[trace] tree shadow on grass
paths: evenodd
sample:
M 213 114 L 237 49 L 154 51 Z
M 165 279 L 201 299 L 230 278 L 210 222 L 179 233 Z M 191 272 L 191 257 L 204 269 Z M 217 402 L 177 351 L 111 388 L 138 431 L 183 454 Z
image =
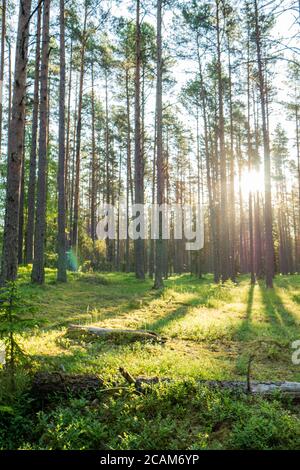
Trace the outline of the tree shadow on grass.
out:
M 148 330 L 160 331 L 170 324 L 182 318 L 187 315 L 189 309 L 202 305 L 203 305 L 203 299 L 192 299 L 185 304 L 177 308 L 172 310 L 168 313 L 157 320 L 151 323 L 146 324 Z
M 247 302 L 246 313 L 244 318 L 241 324 L 237 330 L 235 334 L 236 338 L 241 341 L 246 341 L 251 338 L 255 332 L 254 325 L 253 327 L 252 320 L 252 314 L 254 295 L 255 286 L 254 285 L 250 285 L 248 292 L 247 298 Z
M 276 336 L 280 336 L 291 337 L 295 335 L 295 329 L 299 329 L 299 324 L 296 320 L 292 312 L 287 309 L 284 304 L 280 296 L 277 291 L 277 288 L 272 289 L 268 289 L 260 283 L 259 287 L 260 287 L 262 301 L 264 308 L 264 313 L 272 331 Z
M 209 290 L 209 287 L 212 284 L 210 279 L 204 278 L 200 279 L 197 279 L 197 285 L 206 285 L 208 288 L 204 288 L 203 290 L 199 291 L 192 289 L 187 288 L 183 291 L 192 295 L 192 298 L 184 301 L 180 306 L 170 311 L 161 317 L 151 323 L 146 323 L 147 329 L 160 331 L 171 323 L 179 320 L 187 315 L 189 310 L 196 307 L 205 306 L 208 300 L 213 296 L 213 292 Z M 186 287 L 186 282 L 187 276 L 181 276 L 186 280 L 182 284 Z M 180 280 L 175 280 L 176 286 L 181 284 Z M 190 276 L 191 280 L 195 281 L 195 277 Z M 170 283 L 168 287 L 171 287 Z

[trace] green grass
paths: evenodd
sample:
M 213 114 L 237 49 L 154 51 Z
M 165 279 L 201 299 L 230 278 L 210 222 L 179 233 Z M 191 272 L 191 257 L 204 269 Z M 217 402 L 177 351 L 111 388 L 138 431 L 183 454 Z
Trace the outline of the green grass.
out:
M 117 369 L 122 366 L 133 375 L 168 377 L 180 382 L 155 388 L 146 398 L 137 396 L 129 391 L 108 397 L 94 410 L 86 400 L 74 400 L 28 418 L 31 429 L 33 419 L 35 432 L 26 442 L 22 433 L 10 443 L 0 435 L 0 447 L 47 448 L 195 448 L 300 448 L 300 421 L 295 409 L 280 400 L 269 402 L 247 397 L 230 397 L 223 393 L 212 393 L 194 383 L 195 379 L 246 380 L 248 357 L 253 353 L 252 379 L 270 381 L 281 380 L 300 381 L 300 366 L 292 365 L 292 341 L 300 338 L 300 276 L 281 276 L 276 279 L 274 291 L 266 290 L 262 282 L 251 287 L 247 277 L 241 277 L 237 284 L 213 285 L 210 275 L 201 280 L 188 275 L 172 277 L 166 283 L 166 288 L 160 292 L 152 290 L 152 281 L 137 282 L 133 275 L 116 273 L 106 274 L 70 274 L 68 284 L 56 284 L 54 270 L 47 270 L 46 286 L 34 286 L 29 283 L 29 269 L 22 267 L 19 282 L 22 297 L 34 306 L 35 327 L 25 330 L 20 338 L 23 348 L 31 357 L 34 370 L 64 370 L 71 373 L 95 373 L 107 380 L 122 381 Z M 87 324 L 116 328 L 150 329 L 167 337 L 167 342 L 162 345 L 145 343 L 115 344 L 111 341 L 80 342 L 67 339 L 66 328 L 70 323 Z M 178 406 L 172 407 L 170 401 L 174 393 L 181 393 Z M 22 372 L 19 380 L 26 383 L 26 372 Z M 198 399 L 200 394 L 206 397 L 204 405 Z M 25 411 L 15 411 L 15 419 Z M 81 410 L 75 420 L 75 407 Z M 15 407 L 24 406 L 22 399 Z

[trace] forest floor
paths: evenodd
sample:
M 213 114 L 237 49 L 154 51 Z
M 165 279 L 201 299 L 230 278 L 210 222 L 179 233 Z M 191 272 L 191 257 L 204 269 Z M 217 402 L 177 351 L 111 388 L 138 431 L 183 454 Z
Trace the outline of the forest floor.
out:
M 35 308 L 33 315 L 35 326 L 25 330 L 20 339 L 23 349 L 29 356 L 34 370 L 53 371 L 81 374 L 97 374 L 108 383 L 123 381 L 124 389 L 101 397 L 99 405 L 93 406 L 84 398 L 70 398 L 68 403 L 57 401 L 53 407 L 31 414 L 25 406 L 21 391 L 26 388 L 25 370 L 20 373 L 19 384 L 20 394 L 6 430 L 0 431 L 0 448 L 77 449 L 147 449 L 276 448 L 300 448 L 300 409 L 281 396 L 266 400 L 249 396 L 233 396 L 228 392 L 217 392 L 198 385 L 195 379 L 246 380 L 249 357 L 253 355 L 251 379 L 261 381 L 300 381 L 300 366 L 292 364 L 292 341 L 300 339 L 300 276 L 281 276 L 276 279 L 274 291 L 266 290 L 262 281 L 251 287 L 248 277 L 239 277 L 237 284 L 214 285 L 210 276 L 198 279 L 189 275 L 175 276 L 165 282 L 165 289 L 160 292 L 152 290 L 152 281 L 139 282 L 131 275 L 117 273 L 101 274 L 70 274 L 68 284 L 56 284 L 54 270 L 47 270 L 47 281 L 44 287 L 34 286 L 29 283 L 29 270 L 22 267 L 19 283 L 22 298 Z M 143 329 L 154 331 L 167 339 L 164 344 L 116 342 L 100 339 L 92 342 L 74 341 L 66 336 L 66 327 L 71 324 L 96 325 L 101 327 Z M 127 386 L 117 370 L 122 366 L 134 376 L 161 377 L 173 378 L 174 383 L 157 386 L 147 396 L 139 396 Z

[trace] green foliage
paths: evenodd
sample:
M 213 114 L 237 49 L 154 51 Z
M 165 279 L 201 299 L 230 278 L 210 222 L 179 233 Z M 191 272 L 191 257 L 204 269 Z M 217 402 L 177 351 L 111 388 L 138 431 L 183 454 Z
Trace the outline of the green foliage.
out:
M 7 449 L 203 449 L 294 449 L 300 446 L 298 409 L 285 399 L 275 396 L 268 400 L 211 389 L 199 384 L 200 379 L 231 380 L 246 380 L 249 355 L 254 355 L 251 371 L 251 380 L 274 381 L 280 380 L 300 381 L 299 367 L 291 364 L 290 342 L 299 336 L 299 305 L 300 287 L 299 276 L 281 276 L 276 278 L 274 291 L 266 290 L 262 283 L 251 287 L 247 277 L 240 277 L 237 284 L 213 285 L 211 275 L 200 279 L 189 275 L 175 276 L 167 280 L 165 290 L 161 293 L 151 291 L 152 281 L 137 282 L 134 276 L 120 273 L 71 273 L 69 282 L 64 285 L 55 284 L 56 270 L 47 269 L 45 286 L 30 285 L 30 268 L 21 268 L 18 290 L 22 309 L 29 301 L 35 308 L 35 322 L 39 328 L 24 323 L 17 328 L 16 336 L 26 354 L 30 354 L 34 367 L 44 371 L 64 371 L 74 374 L 94 373 L 106 379 L 107 391 L 100 391 L 96 403 L 84 399 L 55 399 L 42 411 L 36 408 L 30 395 L 29 372 L 19 366 L 16 371 L 16 391 L 10 401 L 4 374 L 0 376 L 0 448 Z M 168 337 L 165 344 L 131 344 L 100 340 L 95 342 L 67 340 L 65 327 L 71 323 L 94 324 L 102 327 L 148 329 Z M 175 382 L 152 387 L 145 395 L 137 395 L 120 377 L 118 370 L 123 364 L 133 376 L 171 377 Z M 116 391 L 115 383 L 124 387 Z
M 28 411 L 24 403 L 20 403 L 10 419 L 4 418 L 0 438 L 0 448 L 5 449 L 13 442 L 13 448 L 62 450 L 105 449 L 125 450 L 132 449 L 213 449 L 217 448 L 248 449 L 294 449 L 300 446 L 300 432 L 299 419 L 294 412 L 287 410 L 280 400 L 267 401 L 242 395 L 234 395 L 228 392 L 213 390 L 189 380 L 189 381 L 158 385 L 148 389 L 147 395 L 136 395 L 130 386 L 118 391 L 100 393 L 97 402 L 90 402 L 84 398 L 53 404 L 50 409 L 24 416 Z
M 21 300 L 20 293 L 15 282 L 9 282 L 1 289 L 0 296 L 0 337 L 5 347 L 5 369 L 9 376 L 10 389 L 15 390 L 15 376 L 18 363 L 23 363 L 26 356 L 15 336 L 33 323 L 31 319 L 23 318 L 23 314 L 28 311 L 29 307 L 24 304 Z

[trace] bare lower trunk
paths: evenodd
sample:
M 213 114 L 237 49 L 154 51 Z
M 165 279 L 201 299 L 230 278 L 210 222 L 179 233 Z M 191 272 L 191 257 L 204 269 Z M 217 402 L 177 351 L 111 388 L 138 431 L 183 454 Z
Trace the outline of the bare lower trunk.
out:
M 230 276 L 229 247 L 229 237 L 228 214 L 227 182 L 227 168 L 225 144 L 225 132 L 223 96 L 224 94 L 223 86 L 221 48 L 221 43 L 220 20 L 219 16 L 220 10 L 220 0 L 216 0 L 217 12 L 217 64 L 218 86 L 219 118 L 219 141 L 220 163 L 221 192 L 220 209 L 222 217 L 220 228 L 221 241 L 220 245 L 221 253 L 221 266 L 222 282 L 226 281 Z
M 144 204 L 144 174 L 141 135 L 141 116 L 140 77 L 141 55 L 141 39 L 140 16 L 140 0 L 137 0 L 136 7 L 136 51 L 135 84 L 135 204 Z M 136 277 L 139 279 L 145 279 L 144 266 L 144 241 L 142 238 L 138 238 L 135 242 L 135 265 Z
M 83 88 L 84 78 L 84 65 L 86 45 L 86 36 L 87 14 L 87 4 L 85 7 L 85 12 L 83 33 L 82 46 L 81 44 L 80 73 L 79 91 L 78 106 L 77 126 L 76 137 L 76 166 L 75 177 L 74 200 L 74 212 L 73 217 L 72 240 L 72 244 L 77 254 L 78 246 L 78 233 L 79 213 L 80 191 L 80 176 L 81 144 L 82 113 Z
M 162 0 L 158 0 L 157 3 L 157 86 L 156 95 L 157 129 L 156 145 L 157 153 L 156 161 L 157 163 L 157 203 L 159 207 L 163 204 L 164 196 L 164 168 L 163 151 L 162 128 Z M 159 229 L 158 238 L 156 242 L 156 248 L 155 259 L 156 259 L 154 288 L 159 289 L 163 287 L 163 250 L 162 227 L 162 214 L 160 211 L 159 216 Z
M 259 22 L 257 0 L 254 1 L 255 11 L 255 35 L 257 55 L 258 75 L 262 121 L 264 156 L 265 197 L 265 267 L 266 285 L 269 289 L 273 287 L 274 266 L 274 252 L 272 226 L 273 224 L 271 190 L 271 173 L 270 150 L 269 136 L 266 105 L 266 90 L 263 70 L 261 50 L 261 32 Z
M 7 184 L 3 246 L 1 282 L 15 280 L 17 275 L 18 259 L 18 229 L 19 215 L 20 193 L 21 170 L 24 142 L 25 106 L 28 48 L 29 28 L 31 4 L 31 0 L 20 0 L 18 30 L 16 52 L 11 121 L 9 127 L 8 150 Z
M 36 182 L 36 167 L 37 145 L 38 120 L 39 100 L 39 82 L 40 60 L 40 47 L 41 25 L 41 5 L 38 9 L 37 30 L 36 44 L 35 63 L 34 93 L 33 106 L 32 122 L 31 145 L 30 160 L 29 167 L 28 198 L 27 206 L 28 208 L 26 237 L 25 256 L 25 263 L 27 264 L 32 263 L 33 257 L 34 220 L 35 218 L 35 204 Z
M 126 73 L 126 113 L 127 123 L 126 121 L 127 127 L 127 176 L 126 193 L 127 211 L 126 215 L 127 223 L 126 251 L 126 272 L 130 272 L 130 241 L 128 232 L 129 220 L 129 204 L 133 202 L 133 184 L 132 180 L 131 157 L 131 135 L 130 112 L 130 107 L 129 84 L 129 71 L 127 68 Z
M 96 237 L 96 199 L 97 195 L 96 180 L 96 157 L 95 134 L 95 107 L 94 84 L 94 76 L 93 63 L 92 66 L 92 94 L 91 98 L 92 116 L 91 115 L 92 121 L 92 152 L 91 173 L 92 171 L 91 178 L 91 236 L 93 243 L 95 243 Z
M 3 107 L 3 91 L 4 69 L 4 64 L 5 48 L 6 26 L 6 0 L 2 0 L 2 18 L 1 41 L 1 48 L 0 71 L 0 159 L 2 156 L 2 133 Z
M 25 199 L 24 201 L 25 169 L 25 151 L 23 151 L 23 154 L 21 170 L 21 175 L 20 198 L 19 218 L 18 237 L 18 263 L 19 265 L 23 263 L 23 252 L 24 230 L 24 207 Z M 25 126 L 24 128 L 24 140 L 25 138 Z
M 70 209 L 70 205 L 69 203 L 70 199 L 69 194 L 70 184 L 69 186 L 70 178 L 70 143 L 71 121 L 71 108 L 72 82 L 72 72 L 73 50 L 73 41 L 71 41 L 70 61 L 69 64 L 69 74 L 68 93 L 67 116 L 66 142 L 65 145 L 65 187 L 66 211 L 66 215 Z
M 65 186 L 65 81 L 66 77 L 65 64 L 65 22 L 64 15 L 65 13 L 64 0 L 60 0 L 60 81 L 59 104 L 59 151 L 58 174 L 58 234 L 57 238 L 58 252 L 58 263 L 57 280 L 61 282 L 67 282 L 66 263 L 66 209 Z
M 38 175 L 37 188 L 37 201 L 34 246 L 34 257 L 32 273 L 31 277 L 33 282 L 41 284 L 44 282 L 44 262 L 46 235 L 46 205 L 47 183 L 47 162 L 48 140 L 48 79 L 49 57 L 49 43 L 50 39 L 49 34 L 50 0 L 44 0 L 43 15 L 42 57 L 41 64 L 40 101 L 40 120 Z

